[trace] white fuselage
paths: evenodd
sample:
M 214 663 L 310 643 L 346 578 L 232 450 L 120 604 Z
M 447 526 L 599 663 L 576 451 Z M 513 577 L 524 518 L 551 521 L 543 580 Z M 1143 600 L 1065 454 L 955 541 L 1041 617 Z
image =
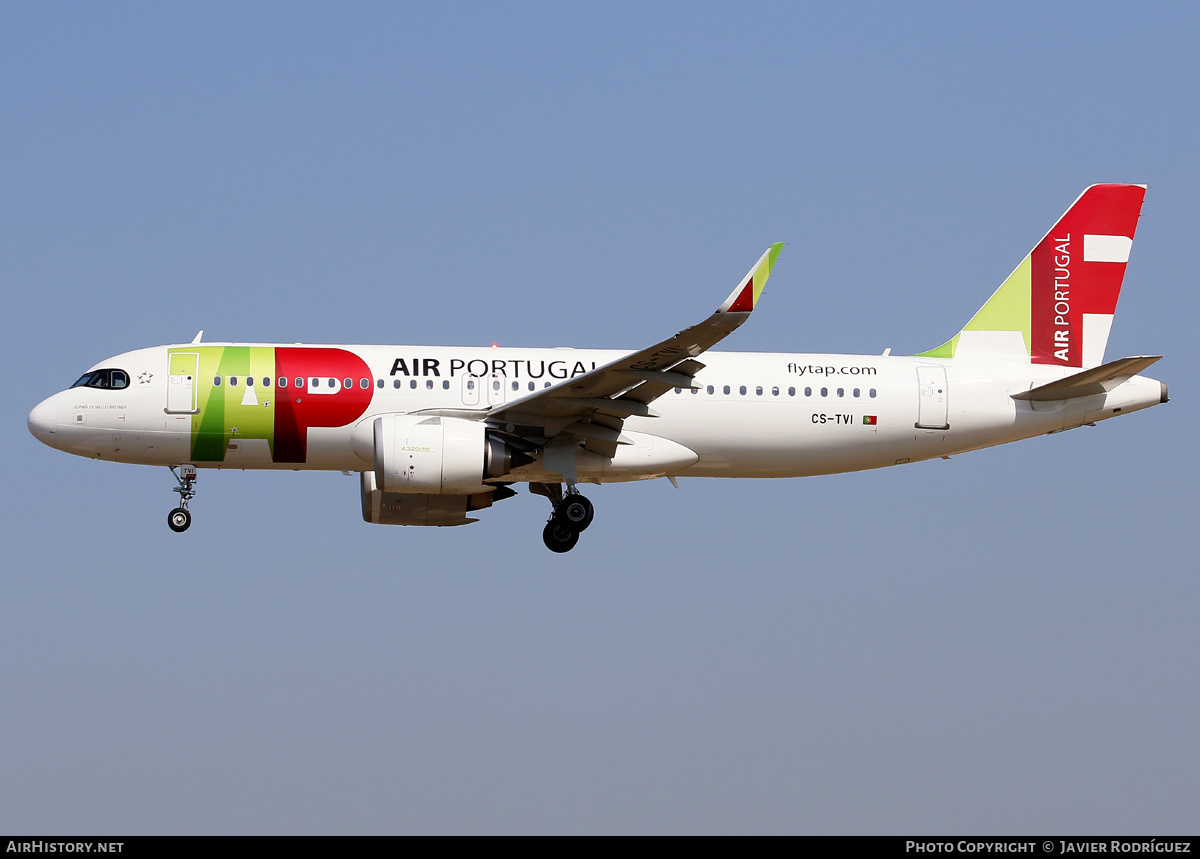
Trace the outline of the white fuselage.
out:
M 477 413 L 568 381 L 627 353 L 615 350 L 360 346 L 318 347 L 205 343 L 136 350 L 95 365 L 124 370 L 130 383 L 122 389 L 74 387 L 46 399 L 30 416 L 30 429 L 45 443 L 81 456 L 132 463 L 220 468 L 367 471 L 373 466 L 360 438 L 377 416 L 435 409 Z M 791 477 L 861 470 L 950 455 L 1081 425 L 1164 402 L 1166 389 L 1155 380 L 1137 375 L 1104 394 L 1058 402 L 1017 401 L 1011 396 L 1070 374 L 1070 370 L 1026 363 L 920 357 L 713 352 L 706 352 L 693 389 L 672 389 L 651 404 L 658 417 L 629 416 L 623 426 L 632 444 L 619 471 L 581 465 L 580 482 L 605 482 L 662 476 Z M 203 414 L 178 405 L 179 366 L 169 366 L 169 352 L 189 355 L 202 349 L 245 349 L 318 358 L 323 350 L 338 350 L 360 358 L 363 369 L 352 376 L 310 364 L 299 379 L 254 369 L 234 373 L 197 370 L 191 403 L 203 402 L 219 380 L 225 417 L 202 458 L 195 443 Z M 308 426 L 303 461 L 280 459 L 276 425 L 254 432 L 277 399 L 294 398 L 296 403 L 351 392 L 365 407 L 344 425 Z M 695 454 L 693 458 L 655 462 L 653 439 L 665 439 Z M 537 461 L 513 470 L 509 480 L 545 480 L 557 477 Z

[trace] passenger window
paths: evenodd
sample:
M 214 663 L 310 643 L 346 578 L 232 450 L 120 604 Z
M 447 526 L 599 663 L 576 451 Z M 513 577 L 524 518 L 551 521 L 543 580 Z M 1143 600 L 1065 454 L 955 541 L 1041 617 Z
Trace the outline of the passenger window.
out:
M 804 391 L 804 395 L 807 397 L 811 397 L 812 395 L 812 388 L 810 387 L 805 387 Z
M 551 383 L 549 382 L 545 382 L 543 386 L 545 388 L 549 388 L 551 385 Z
M 393 380 L 393 385 L 394 389 L 399 389 L 401 386 L 401 380 L 397 378 Z
M 298 388 L 304 388 L 304 379 L 301 377 L 295 377 L 295 386 Z
M 820 394 L 823 398 L 828 396 L 828 389 L 824 387 L 823 386 L 820 390 Z
M 838 388 L 837 391 L 837 395 L 839 398 L 844 397 L 844 389 L 842 388 Z
M 443 390 L 448 390 L 450 386 L 450 382 L 447 380 L 443 380 L 442 385 Z
M 214 376 L 213 383 L 214 387 L 220 387 L 222 384 L 222 376 Z
M 756 395 L 760 396 L 763 394 L 763 390 L 762 386 L 757 386 L 756 389 Z
M 725 385 L 724 387 L 723 385 L 723 392 L 725 395 L 729 395 L 731 391 L 731 389 L 729 385 Z
M 793 387 L 789 387 L 788 390 L 788 396 L 790 397 L 795 396 L 796 389 Z
M 384 380 L 381 378 L 377 379 L 376 386 L 378 389 L 383 389 L 385 386 Z
M 492 384 L 492 390 L 498 392 L 500 389 L 500 383 L 498 380 L 494 380 Z
M 238 382 L 236 376 L 231 376 L 229 379 L 229 385 L 232 386 L 236 386 Z
M 742 385 L 744 386 L 740 386 L 739 391 L 740 395 L 746 395 L 747 391 L 747 390 L 746 386 Z
M 263 377 L 262 384 L 264 388 L 269 388 L 271 382 L 270 377 Z
M 511 383 L 511 387 L 513 391 L 518 391 L 519 389 L 519 383 L 515 381 Z
M 413 380 L 410 380 L 410 389 L 416 390 L 417 386 L 417 382 L 414 378 Z
M 675 394 L 680 394 L 682 390 L 681 387 L 675 387 L 674 390 Z
M 778 386 L 773 386 L 772 389 L 772 395 L 775 396 L 779 396 L 780 392 L 780 390 Z
M 280 376 L 278 380 L 278 387 L 282 388 L 286 388 L 288 383 L 287 377 Z
M 715 393 L 715 389 L 713 385 L 708 385 L 707 388 L 707 392 L 710 396 L 711 395 Z
M 530 391 L 534 391 L 536 386 L 534 382 L 529 382 L 528 385 L 528 390 Z
M 475 391 L 475 380 L 468 380 L 467 385 L 467 391 Z
M 361 378 L 359 384 L 360 389 L 364 390 L 369 389 L 370 385 L 369 380 L 365 378 Z
M 343 388 L 348 389 L 353 389 L 353 380 L 349 378 L 345 378 L 343 381 Z
M 860 393 L 861 393 L 859 388 L 854 388 L 853 391 L 853 396 L 856 398 L 860 397 Z
M 328 386 L 332 389 L 337 389 L 337 380 L 334 378 L 328 378 Z
M 872 399 L 876 397 L 876 389 L 872 388 L 870 389 L 869 390 L 869 395 Z
M 247 376 L 245 381 L 247 387 L 254 387 L 254 377 Z
M 429 380 L 426 380 L 426 387 L 429 391 L 433 389 L 433 382 L 430 378 Z

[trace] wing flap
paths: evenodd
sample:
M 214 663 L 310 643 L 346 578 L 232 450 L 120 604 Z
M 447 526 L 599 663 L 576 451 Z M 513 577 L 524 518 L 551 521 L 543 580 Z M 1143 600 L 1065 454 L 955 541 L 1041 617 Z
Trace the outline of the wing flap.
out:
M 564 428 L 564 432 L 588 440 L 608 442 L 614 445 L 628 445 L 633 444 L 620 431 L 594 422 L 590 423 L 575 422 Z

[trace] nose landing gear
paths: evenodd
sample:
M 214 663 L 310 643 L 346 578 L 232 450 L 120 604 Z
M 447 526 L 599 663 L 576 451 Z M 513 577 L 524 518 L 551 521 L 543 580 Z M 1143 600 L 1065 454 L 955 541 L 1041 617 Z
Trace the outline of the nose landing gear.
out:
M 197 471 L 194 465 L 183 464 L 179 468 L 179 472 L 173 467 L 169 468 L 179 484 L 172 490 L 180 495 L 180 506 L 170 511 L 168 515 L 168 525 L 172 531 L 179 533 L 187 530 L 190 526 L 192 518 L 188 509 L 189 503 L 196 495 L 195 484 L 197 476 Z

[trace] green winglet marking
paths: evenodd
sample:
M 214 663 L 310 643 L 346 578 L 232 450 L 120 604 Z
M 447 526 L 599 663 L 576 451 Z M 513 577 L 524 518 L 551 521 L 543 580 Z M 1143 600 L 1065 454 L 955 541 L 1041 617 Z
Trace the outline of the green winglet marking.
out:
M 768 274 L 772 270 L 780 252 L 785 243 L 780 242 L 779 243 L 775 243 L 770 246 L 770 254 L 768 262 Z

